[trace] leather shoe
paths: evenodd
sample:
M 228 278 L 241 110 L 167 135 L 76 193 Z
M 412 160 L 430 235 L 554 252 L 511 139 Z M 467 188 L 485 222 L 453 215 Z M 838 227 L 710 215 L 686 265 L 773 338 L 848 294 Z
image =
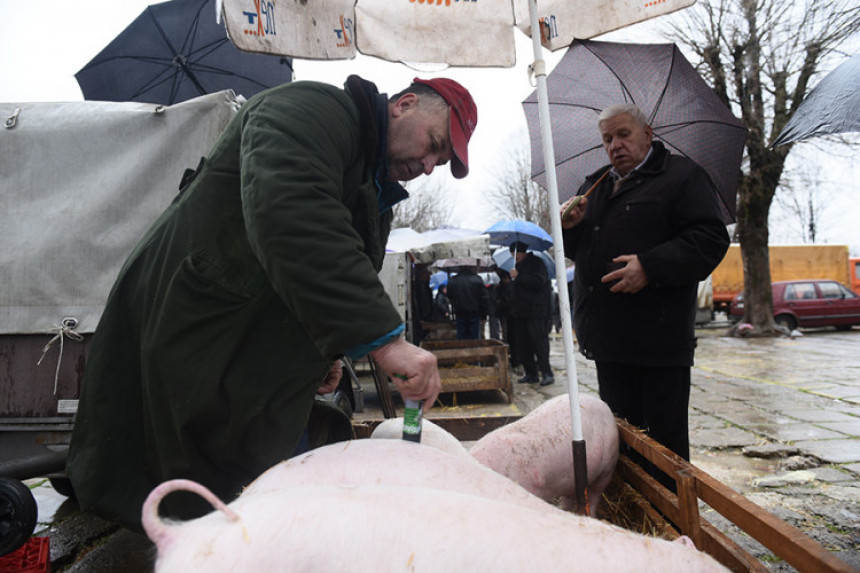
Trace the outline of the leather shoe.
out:
M 517 382 L 520 383 L 526 383 L 530 384 L 539 382 L 537 381 L 539 380 L 535 377 L 527 375 L 524 376 L 520 378 L 519 378 Z
M 554 384 L 554 376 L 544 376 L 540 381 L 540 386 L 545 386 L 549 385 Z

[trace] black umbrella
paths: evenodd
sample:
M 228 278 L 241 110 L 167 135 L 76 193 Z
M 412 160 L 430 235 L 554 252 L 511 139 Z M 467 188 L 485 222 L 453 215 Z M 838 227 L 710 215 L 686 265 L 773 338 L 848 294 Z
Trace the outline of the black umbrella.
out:
M 575 40 L 546 80 L 557 169 L 559 197 L 562 202 L 574 194 L 588 175 L 608 163 L 597 124 L 597 116 L 603 108 L 616 103 L 635 103 L 645 113 L 657 139 L 661 140 L 671 152 L 689 157 L 705 169 L 718 191 L 725 223 L 734 222 L 736 207 L 736 193 L 747 130 L 720 100 L 673 44 L 630 44 Z M 532 178 L 546 187 L 536 93 L 523 103 L 531 134 Z
M 173 0 L 148 6 L 137 18 L 75 76 L 86 100 L 119 101 L 134 101 L 170 105 L 206 94 L 228 89 L 247 98 L 266 88 L 290 81 L 292 76 L 291 62 L 288 58 L 245 53 L 240 51 L 229 41 L 224 26 L 216 23 L 215 0 Z
M 860 131 L 860 53 L 840 65 L 826 76 L 806 97 L 781 131 L 773 146 L 781 145 L 803 140 L 817 136 L 849 132 Z

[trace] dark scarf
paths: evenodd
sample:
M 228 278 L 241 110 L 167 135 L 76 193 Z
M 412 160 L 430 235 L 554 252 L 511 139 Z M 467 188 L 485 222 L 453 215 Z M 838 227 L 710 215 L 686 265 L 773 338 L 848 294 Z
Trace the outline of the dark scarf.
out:
M 374 84 L 355 75 L 350 75 L 345 82 L 345 87 L 359 111 L 363 145 L 368 164 L 373 166 L 374 180 L 378 190 L 377 196 L 380 214 L 409 196 L 406 190 L 398 183 L 387 180 L 388 164 L 386 155 L 388 118 L 387 98 L 385 94 L 380 94 Z

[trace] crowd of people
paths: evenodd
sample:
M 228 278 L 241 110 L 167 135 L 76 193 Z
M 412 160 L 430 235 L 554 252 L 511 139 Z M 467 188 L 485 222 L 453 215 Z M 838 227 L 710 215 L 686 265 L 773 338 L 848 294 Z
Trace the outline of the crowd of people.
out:
M 472 340 L 487 337 L 506 342 L 509 346 L 509 355 L 512 368 L 522 369 L 523 373 L 518 379 L 518 383 L 536 383 L 547 385 L 554 383 L 554 377 L 549 361 L 549 336 L 553 326 L 559 322 L 557 299 L 545 264 L 529 251 L 526 243 L 516 242 L 509 247 L 517 262 L 509 272 L 500 268 L 493 269 L 498 280 L 486 280 L 477 274 L 477 267 L 464 266 L 457 269 L 447 284 L 440 285 L 434 298 L 429 284 L 430 274 L 426 266 L 416 269 L 416 284 L 414 288 L 413 311 L 418 319 L 414 332 L 420 342 L 429 333 L 421 327 L 422 322 L 454 322 L 457 340 Z

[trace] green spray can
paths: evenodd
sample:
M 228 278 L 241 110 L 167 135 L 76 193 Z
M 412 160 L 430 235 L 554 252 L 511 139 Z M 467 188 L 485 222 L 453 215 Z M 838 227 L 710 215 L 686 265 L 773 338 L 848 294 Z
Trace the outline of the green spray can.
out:
M 423 401 L 404 399 L 405 406 L 402 439 L 408 441 L 421 442 L 421 430 L 423 415 Z

